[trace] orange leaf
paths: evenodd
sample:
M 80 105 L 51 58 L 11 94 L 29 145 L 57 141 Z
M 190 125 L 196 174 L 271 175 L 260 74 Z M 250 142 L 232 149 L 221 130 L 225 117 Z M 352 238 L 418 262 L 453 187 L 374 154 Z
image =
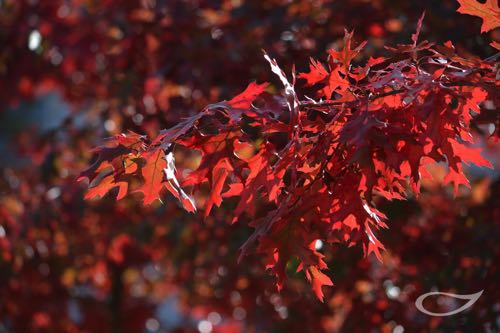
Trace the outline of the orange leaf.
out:
M 101 179 L 97 185 L 90 188 L 87 192 L 84 197 L 86 199 L 92 199 L 96 197 L 102 197 L 106 194 L 112 189 L 119 186 L 119 192 L 117 196 L 117 200 L 121 199 L 126 195 L 128 188 L 128 183 L 124 182 L 115 182 L 114 176 L 111 174 Z
M 484 4 L 479 2 L 475 0 L 457 0 L 461 6 L 458 8 L 457 12 L 464 14 L 480 17 L 483 21 L 481 28 L 482 33 L 489 31 L 498 27 L 500 27 L 500 9 L 498 5 L 498 0 L 487 0 Z
M 321 301 L 325 298 L 322 290 L 322 286 L 333 286 L 333 283 L 330 278 L 314 266 L 310 266 L 306 271 L 306 276 L 308 280 L 311 284 L 314 292 L 317 298 Z
M 160 198 L 160 192 L 163 187 L 163 180 L 164 174 L 163 169 L 167 167 L 167 162 L 165 159 L 165 155 L 163 149 L 155 149 L 157 150 L 150 151 L 143 154 L 142 157 L 146 161 L 146 165 L 143 166 L 141 171 L 144 179 L 144 184 L 134 192 L 141 192 L 144 194 L 143 203 L 145 204 L 149 204 L 156 200 Z
M 222 201 L 221 192 L 223 188 L 226 179 L 230 171 L 234 170 L 233 169 L 228 159 L 224 158 L 219 161 L 215 166 L 212 173 L 212 189 L 209 197 L 206 204 L 205 213 L 205 218 L 209 215 L 213 205 L 220 206 Z

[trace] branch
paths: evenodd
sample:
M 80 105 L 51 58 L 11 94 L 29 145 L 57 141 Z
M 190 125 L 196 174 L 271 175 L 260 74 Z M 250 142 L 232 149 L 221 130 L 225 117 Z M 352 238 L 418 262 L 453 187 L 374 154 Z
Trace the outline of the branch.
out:
M 488 62 L 492 61 L 496 61 L 499 57 L 500 59 L 500 52 L 497 52 L 497 53 L 489 57 L 484 59 L 484 60 Z
M 311 101 L 307 100 L 309 101 L 300 101 L 299 104 L 300 106 L 311 107 L 315 107 L 332 106 L 344 104 L 349 104 L 358 102 L 358 100 L 346 101 L 331 101 L 317 102 Z M 388 92 L 377 94 L 370 95 L 368 98 L 369 101 L 375 100 L 379 98 L 382 98 L 388 96 L 395 95 L 401 93 L 405 91 L 404 89 L 396 89 L 398 90 L 393 90 Z

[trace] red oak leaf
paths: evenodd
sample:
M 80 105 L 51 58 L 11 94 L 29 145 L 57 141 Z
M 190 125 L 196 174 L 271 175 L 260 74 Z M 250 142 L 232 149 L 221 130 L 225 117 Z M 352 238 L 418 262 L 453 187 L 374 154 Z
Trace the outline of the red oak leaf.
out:
M 134 192 L 141 192 L 144 194 L 143 201 L 144 204 L 150 204 L 160 198 L 160 193 L 163 187 L 164 170 L 167 166 L 167 162 L 165 158 L 165 152 L 161 149 L 155 149 L 155 150 L 143 153 L 142 157 L 145 161 L 145 165 L 142 167 L 141 171 L 144 181 L 144 183 Z
M 269 84 L 268 83 L 258 84 L 251 82 L 244 91 L 227 102 L 227 104 L 234 108 L 239 109 L 246 109 L 250 108 L 251 104 L 255 99 L 258 96 L 263 93 Z
M 333 283 L 330 278 L 314 266 L 310 266 L 306 271 L 306 276 L 308 280 L 311 284 L 314 292 L 317 298 L 322 302 L 324 298 L 324 295 L 322 289 L 323 286 L 333 286 Z
M 498 0 L 488 0 L 484 3 L 479 2 L 476 0 L 456 0 L 459 2 L 460 6 L 457 11 L 458 12 L 464 14 L 480 17 L 483 21 L 481 28 L 481 33 L 487 32 L 500 26 L 500 9 L 498 4 Z
M 205 210 L 205 217 L 208 216 L 213 205 L 220 206 L 222 201 L 221 192 L 223 188 L 226 179 L 228 175 L 233 169 L 228 159 L 223 157 L 214 167 L 212 173 L 212 186 L 211 192 L 207 200 Z
M 337 51 L 331 48 L 328 52 L 330 56 L 334 63 L 339 62 L 343 67 L 344 73 L 348 73 L 351 62 L 359 53 L 367 43 L 366 41 L 363 42 L 358 46 L 354 49 L 351 49 L 352 38 L 354 31 L 349 32 L 345 29 L 344 40 L 344 45 L 342 51 Z
M 328 76 L 328 72 L 326 70 L 320 62 L 315 60 L 312 58 L 310 58 L 310 63 L 309 67 L 310 69 L 309 73 L 300 73 L 298 77 L 307 80 L 307 85 L 311 86 L 317 83 L 322 81 Z

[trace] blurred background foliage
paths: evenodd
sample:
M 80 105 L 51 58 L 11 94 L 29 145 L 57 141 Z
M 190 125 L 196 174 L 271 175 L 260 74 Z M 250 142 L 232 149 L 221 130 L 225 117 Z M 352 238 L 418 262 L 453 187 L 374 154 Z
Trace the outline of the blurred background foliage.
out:
M 239 266 L 236 261 L 238 249 L 251 231 L 243 225 L 226 225 L 224 205 L 207 220 L 184 212 L 166 196 L 165 203 L 142 207 L 134 195 L 117 202 L 110 196 L 96 202 L 83 201 L 83 187 L 75 182 L 76 176 L 93 158 L 92 148 L 103 138 L 127 130 L 153 135 L 212 102 L 230 98 L 253 80 L 275 82 L 260 50 L 268 51 L 288 73 L 295 63 L 299 71 L 307 68 L 309 56 L 325 60 L 325 49 L 339 47 L 345 28 L 355 30 L 356 42 L 369 41 L 358 61 L 385 54 L 384 46 L 408 42 L 422 11 L 427 11 L 421 38 L 442 43 L 451 39 L 460 54 L 486 58 L 494 53 L 488 42 L 500 39 L 499 29 L 480 35 L 480 19 L 456 13 L 457 1 L 333 0 L 287 1 L 201 0 L 0 0 L 0 332 L 441 332 L 495 332 L 499 330 L 499 259 L 500 187 L 497 171 L 469 169 L 473 182 L 472 190 L 464 189 L 456 199 L 439 182 L 443 166 L 437 165 L 431 171 L 438 181 L 424 184 L 425 194 L 407 202 L 382 203 L 391 227 L 379 236 L 387 248 L 382 265 L 372 258 L 363 258 L 361 249 L 327 248 L 317 244 L 325 254 L 335 286 L 326 290 L 326 302 L 320 304 L 310 292 L 302 275 L 293 273 L 294 262 L 290 262 L 290 281 L 281 293 L 276 292 L 258 257 L 246 258 Z M 451 317 L 429 317 L 417 311 L 413 301 L 423 293 L 436 290 L 467 294 L 484 289 L 483 295 L 471 309 Z M 443 311 L 461 306 L 448 299 L 429 300 L 428 308 Z M 498 166 L 498 144 L 485 141 L 490 159 Z M 482 129 L 493 133 L 495 123 Z

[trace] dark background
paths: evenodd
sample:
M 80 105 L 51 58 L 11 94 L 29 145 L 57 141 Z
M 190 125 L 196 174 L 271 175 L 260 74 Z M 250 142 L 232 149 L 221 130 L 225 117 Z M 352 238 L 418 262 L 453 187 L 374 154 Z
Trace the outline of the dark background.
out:
M 316 301 L 303 277 L 290 271 L 290 281 L 279 294 L 258 258 L 249 258 L 237 265 L 237 250 L 251 231 L 244 226 L 224 224 L 224 206 L 208 221 L 184 213 L 167 197 L 164 203 L 142 208 L 136 195 L 117 202 L 111 197 L 89 203 L 83 200 L 84 186 L 74 180 L 94 156 L 90 150 L 105 137 L 129 130 L 152 135 L 213 102 L 230 98 L 253 80 L 276 82 L 261 54 L 264 48 L 289 74 L 294 63 L 299 71 L 307 69 L 309 56 L 326 60 L 325 50 L 340 47 L 344 29 L 355 30 L 355 42 L 369 41 L 358 62 L 385 54 L 384 46 L 408 42 L 423 11 L 427 12 L 420 37 L 439 44 L 451 39 L 460 55 L 485 58 L 495 53 L 488 43 L 499 38 L 499 30 L 480 35 L 481 19 L 456 13 L 459 4 L 455 0 L 427 1 L 352 0 L 348 1 L 204 1 L 154 0 L 132 1 L 104 0 L 0 0 L 0 332 L 471 332 L 495 332 L 499 331 L 498 248 L 500 215 L 498 170 L 469 169 L 473 185 L 471 191 L 464 188 L 456 199 L 438 184 L 424 184 L 425 190 L 420 199 L 381 204 L 389 219 L 390 229 L 379 234 L 386 248 L 383 265 L 372 258 L 363 258 L 361 248 L 323 248 L 335 286 L 325 289 L 325 304 Z M 430 317 L 417 311 L 413 303 L 420 294 L 435 290 L 466 294 L 484 290 L 482 297 L 468 310 L 451 317 Z M 428 308 L 443 312 L 459 307 L 463 302 L 439 298 L 425 303 Z M 488 154 L 498 167 L 498 145 L 489 145 Z M 440 177 L 441 165 L 430 171 Z

